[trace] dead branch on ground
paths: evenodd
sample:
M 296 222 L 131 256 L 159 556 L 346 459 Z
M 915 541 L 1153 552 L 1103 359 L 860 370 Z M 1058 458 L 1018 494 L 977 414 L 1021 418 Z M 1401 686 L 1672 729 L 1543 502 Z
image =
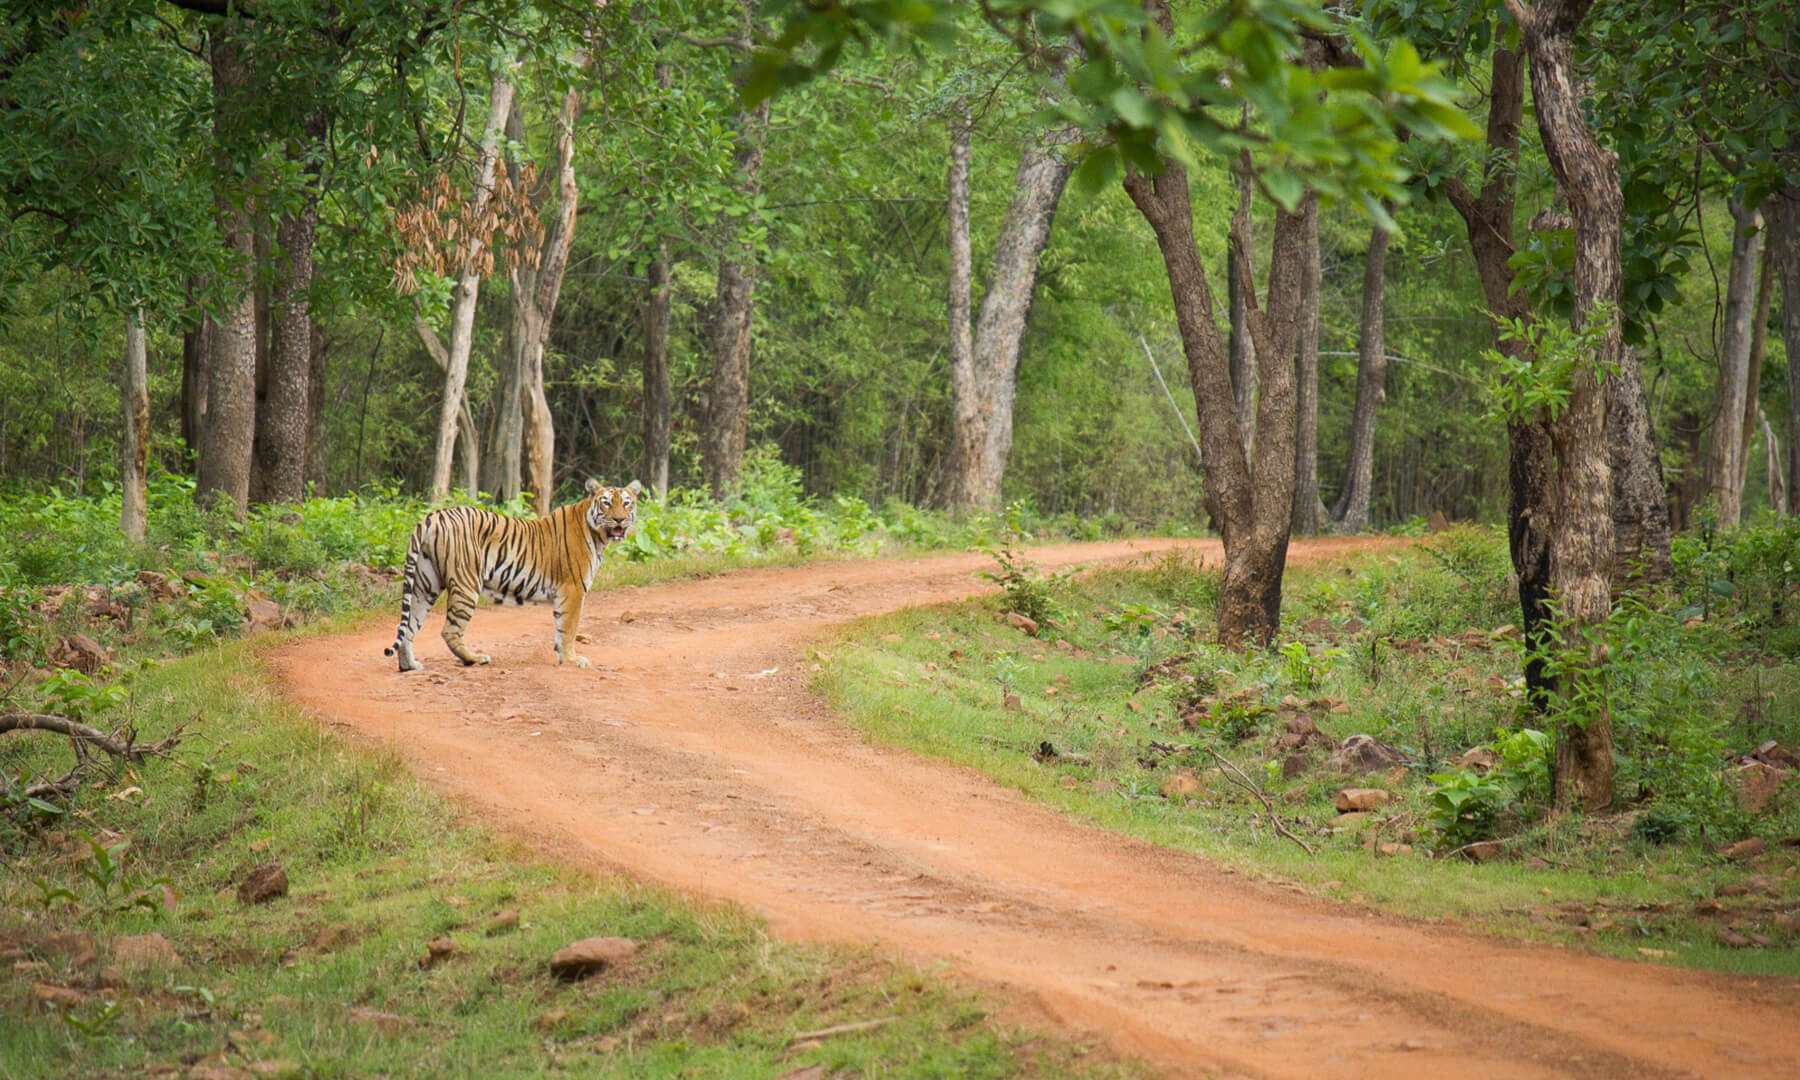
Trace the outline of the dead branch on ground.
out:
M 1241 768 L 1212 747 L 1206 747 L 1207 751 L 1228 770 L 1224 775 L 1228 781 L 1251 794 L 1263 804 L 1272 825 L 1279 834 L 1291 840 L 1310 856 L 1315 854 L 1314 850 L 1303 840 L 1288 829 L 1281 820 L 1267 794 L 1245 774 Z

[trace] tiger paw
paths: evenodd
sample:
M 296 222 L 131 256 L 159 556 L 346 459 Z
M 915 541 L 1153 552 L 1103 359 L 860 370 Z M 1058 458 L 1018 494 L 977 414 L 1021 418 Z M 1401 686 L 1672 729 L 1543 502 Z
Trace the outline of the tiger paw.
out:
M 487 654 L 475 654 L 471 656 L 463 658 L 463 662 L 464 666 L 486 665 L 491 664 L 491 657 Z
M 566 662 L 576 667 L 586 669 L 591 667 L 591 663 L 586 657 L 578 655 L 572 655 L 567 658 Z

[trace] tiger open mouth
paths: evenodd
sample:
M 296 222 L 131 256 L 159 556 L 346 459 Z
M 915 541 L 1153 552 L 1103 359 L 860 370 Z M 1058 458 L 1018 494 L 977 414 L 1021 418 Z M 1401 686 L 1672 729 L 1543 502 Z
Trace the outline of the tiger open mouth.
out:
M 608 527 L 605 533 L 608 542 L 621 540 L 625 537 L 627 529 L 624 525 L 617 525 Z

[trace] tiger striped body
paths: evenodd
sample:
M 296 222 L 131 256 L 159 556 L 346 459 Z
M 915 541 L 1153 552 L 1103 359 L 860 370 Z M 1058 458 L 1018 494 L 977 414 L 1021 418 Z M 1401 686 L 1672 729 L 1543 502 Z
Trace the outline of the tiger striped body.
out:
M 396 655 L 402 672 L 422 667 L 413 654 L 413 640 L 438 595 L 447 593 L 444 641 L 465 665 L 490 663 L 490 657 L 468 650 L 463 635 L 478 598 L 484 594 L 497 603 L 552 600 L 558 662 L 587 667 L 590 663 L 570 649 L 586 596 L 607 545 L 624 539 L 633 525 L 641 486 L 635 481 L 625 488 L 606 488 L 589 479 L 586 498 L 535 520 L 512 519 L 473 507 L 452 507 L 428 513 L 411 533 L 403 577 L 403 594 L 395 644 L 384 655 Z

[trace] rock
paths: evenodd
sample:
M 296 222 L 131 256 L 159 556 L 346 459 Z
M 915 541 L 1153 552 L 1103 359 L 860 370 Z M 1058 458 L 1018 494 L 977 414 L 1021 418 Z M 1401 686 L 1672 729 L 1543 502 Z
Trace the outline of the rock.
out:
M 1341 813 L 1357 811 L 1371 811 L 1385 804 L 1391 798 L 1390 793 L 1382 789 L 1364 788 L 1347 788 L 1339 791 L 1335 798 L 1335 807 Z
M 1003 706 L 1006 710 L 1013 711 L 1017 711 L 1022 708 L 1022 700 L 1018 694 L 1012 693 L 1007 693 L 1003 699 Z
M 237 891 L 238 902 L 249 904 L 266 902 L 287 895 L 289 884 L 285 869 L 279 864 L 272 863 L 256 867 L 240 884 Z
M 30 992 L 32 997 L 54 1007 L 70 1007 L 80 1005 L 86 1001 L 86 995 L 78 990 L 46 983 L 31 983 Z
M 261 595 L 252 593 L 246 599 L 247 611 L 242 630 L 244 636 L 252 636 L 259 633 L 285 628 L 287 622 L 279 604 Z
M 41 950 L 45 955 L 63 959 L 70 968 L 87 968 L 98 962 L 97 948 L 91 935 L 84 933 L 54 933 L 47 936 L 41 944 Z
M 1029 635 L 1034 636 L 1038 633 L 1039 623 L 1031 618 L 1015 612 L 1006 612 L 1005 621 L 1011 626 Z
M 347 924 L 335 924 L 319 929 L 308 941 L 309 946 L 322 952 L 328 952 L 352 941 L 355 935 L 354 928 Z
M 1740 766 L 1736 772 L 1737 797 L 1740 807 L 1748 813 L 1755 814 L 1763 812 L 1779 793 L 1791 774 L 1783 769 L 1775 767 L 1758 760 Z
M 304 1068 L 298 1062 L 282 1059 L 269 1059 L 250 1063 L 247 1067 L 249 1072 L 254 1076 L 271 1080 L 297 1080 L 305 1075 Z
M 1717 853 L 1727 859 L 1733 861 L 1746 861 L 1762 855 L 1766 849 L 1765 842 L 1759 837 L 1751 837 L 1720 848 Z
M 111 944 L 111 953 L 116 962 L 127 967 L 136 966 L 179 967 L 184 963 L 172 943 L 159 933 L 116 937 Z
M 60 668 L 71 668 L 83 674 L 92 674 L 111 663 L 111 653 L 85 634 L 77 632 L 60 638 L 57 645 L 51 652 L 51 660 L 54 666 Z
M 1460 849 L 1463 855 L 1473 862 L 1482 863 L 1493 861 L 1501 857 L 1504 853 L 1504 845 L 1498 840 L 1484 840 L 1469 844 Z
M 1283 759 L 1281 770 L 1284 779 L 1292 779 L 1302 776 L 1308 769 L 1310 762 L 1306 754 L 1292 754 Z
M 1543 871 L 1551 870 L 1552 866 L 1548 861 L 1538 856 L 1532 856 L 1525 861 L 1524 865 L 1527 869 Z
M 572 943 L 558 950 L 550 959 L 550 969 L 553 975 L 566 979 L 579 979 L 603 971 L 609 967 L 629 959 L 637 953 L 639 946 L 635 940 L 621 937 L 594 937 Z
M 1384 856 L 1395 857 L 1408 854 L 1413 850 L 1411 845 L 1406 843 L 1384 842 L 1377 846 L 1378 853 Z
M 1284 726 L 1287 734 L 1300 736 L 1304 741 L 1316 736 L 1322 735 L 1309 713 L 1302 712 L 1288 718 Z
M 1459 768 L 1472 770 L 1485 774 L 1500 764 L 1500 756 L 1488 747 L 1473 747 L 1463 754 L 1454 762 Z
M 1180 772 L 1171 776 L 1161 787 L 1161 793 L 1165 799 L 1179 799 L 1198 794 L 1204 787 L 1197 778 L 1190 773 Z
M 427 946 L 427 952 L 420 960 L 420 967 L 424 969 L 430 969 L 457 954 L 460 950 L 454 940 L 447 936 L 442 936 L 429 942 Z
M 489 920 L 484 927 L 484 933 L 489 936 L 505 933 L 517 928 L 520 922 L 520 912 L 516 909 L 505 909 L 498 913 Z
M 1431 533 L 1438 533 L 1448 530 L 1451 524 L 1446 515 L 1440 510 L 1433 510 L 1427 515 L 1426 528 Z
M 404 1016 L 364 1006 L 352 1006 L 346 1014 L 349 1021 L 360 1026 L 373 1028 L 387 1034 L 401 1034 L 411 1030 L 415 1025 L 413 1020 Z
M 1344 830 L 1358 828 L 1366 824 L 1373 816 L 1367 811 L 1353 811 L 1347 813 L 1343 813 L 1328 823 L 1328 827 L 1334 830 Z
M 1752 946 L 1752 942 L 1746 937 L 1728 928 L 1720 928 L 1717 933 L 1718 941 L 1727 947 L 1736 948 L 1747 948 Z
M 227 1064 L 208 1063 L 194 1066 L 186 1073 L 188 1080 L 251 1080 L 253 1073 Z
M 1393 766 L 1405 764 L 1405 756 L 1397 749 L 1367 734 L 1353 734 L 1344 740 L 1334 758 L 1343 768 L 1362 773 L 1373 773 Z

